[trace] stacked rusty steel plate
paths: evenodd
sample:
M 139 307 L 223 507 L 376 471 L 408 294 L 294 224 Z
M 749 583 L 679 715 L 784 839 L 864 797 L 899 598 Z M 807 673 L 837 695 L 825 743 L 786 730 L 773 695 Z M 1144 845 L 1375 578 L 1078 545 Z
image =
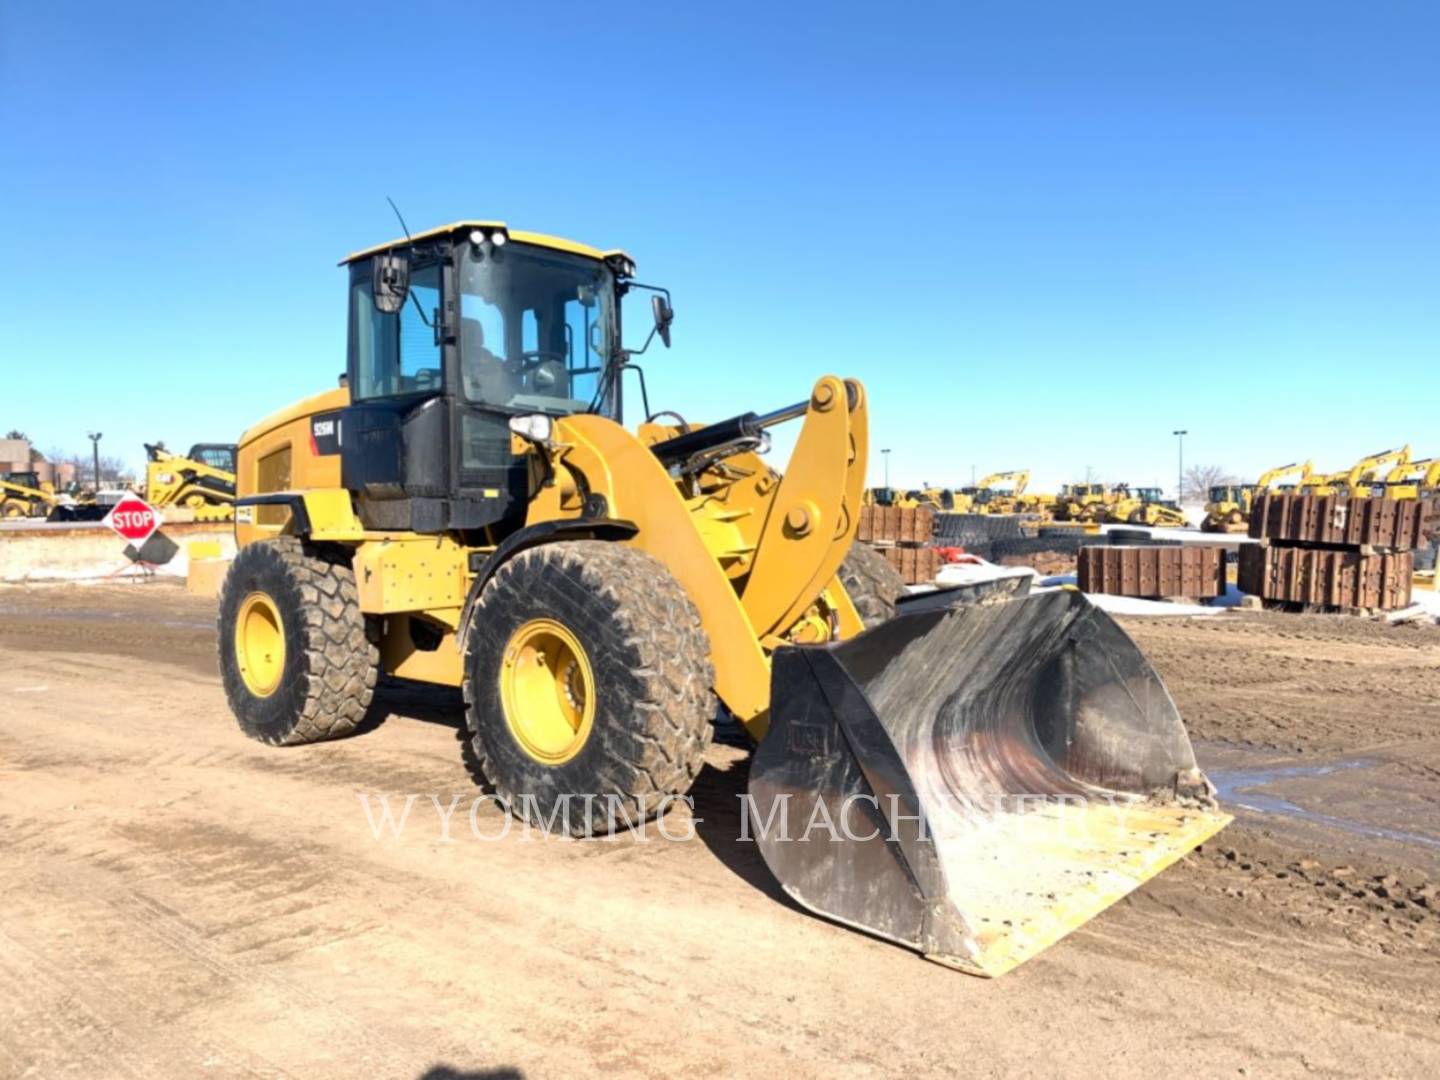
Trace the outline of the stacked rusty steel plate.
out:
M 928 507 L 902 508 L 878 506 L 865 506 L 861 508 L 857 538 L 860 542 L 872 544 L 929 544 L 933 535 L 934 512 Z
M 1325 608 L 1393 610 L 1410 605 L 1414 555 L 1411 551 L 1362 554 L 1358 551 L 1326 548 L 1245 544 L 1240 550 L 1238 579 L 1240 589 L 1269 601 Z
M 1249 533 L 1251 538 L 1285 545 L 1332 546 L 1355 550 L 1408 551 L 1424 545 L 1434 530 L 1438 501 L 1431 499 L 1399 499 L 1379 497 L 1348 498 L 1335 495 L 1265 494 L 1256 499 L 1250 518 Z
M 1268 494 L 1258 497 L 1251 513 L 1249 535 L 1258 542 L 1241 546 L 1238 579 L 1240 589 L 1275 604 L 1337 609 L 1395 610 L 1410 605 L 1414 548 L 1426 546 L 1440 521 L 1440 503 L 1433 499 L 1351 498 L 1334 495 Z
M 929 547 L 934 531 L 934 512 L 928 507 L 903 508 L 876 506 L 863 506 L 860 512 L 857 540 L 879 550 L 909 585 L 932 582 L 943 561 L 939 550 Z
M 1219 596 L 1225 592 L 1225 553 L 1221 547 L 1194 545 L 1172 546 L 1164 545 L 1111 546 L 1098 544 L 1080 547 L 1078 557 L 1078 586 L 1082 592 L 1146 598 L 1183 597 L 1201 599 Z
M 944 562 L 941 552 L 938 548 L 928 547 L 896 546 L 879 549 L 887 560 L 900 573 L 906 584 L 919 584 L 933 582 Z

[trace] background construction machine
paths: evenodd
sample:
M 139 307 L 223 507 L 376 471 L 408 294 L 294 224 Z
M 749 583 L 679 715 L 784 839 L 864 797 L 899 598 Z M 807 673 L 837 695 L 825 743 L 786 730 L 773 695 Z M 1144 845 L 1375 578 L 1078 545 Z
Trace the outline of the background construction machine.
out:
M 1407 469 L 1412 451 L 1408 445 L 1363 456 L 1348 469 L 1333 473 L 1313 476 L 1299 487 L 1303 494 L 1320 495 L 1342 495 L 1348 497 L 1362 497 L 1370 494 L 1373 487 L 1386 477 L 1380 472 L 1388 466 L 1387 473 Z
M 1413 499 L 1440 494 L 1440 458 L 1428 458 L 1412 461 L 1403 466 L 1397 466 L 1388 473 L 1383 483 L 1372 486 L 1371 494 L 1400 499 Z
M 1055 502 L 1055 516 L 1061 520 L 1073 520 L 1087 522 L 1102 522 L 1108 519 L 1111 507 L 1119 501 L 1122 492 L 1128 492 L 1128 485 L 1118 484 L 1113 486 L 1099 483 L 1065 484 Z
M 469 737 L 481 771 L 513 814 L 581 836 L 616 829 L 660 812 L 696 778 L 718 706 L 756 742 L 746 814 L 768 865 L 799 904 L 973 973 L 998 974 L 1033 955 L 1223 827 L 1174 706 L 1155 672 L 1114 622 L 1073 591 L 957 607 L 941 594 L 903 605 L 895 571 L 854 541 L 867 461 L 867 395 L 859 382 L 825 375 L 799 403 L 702 426 L 652 412 L 638 379 L 644 421 L 633 434 L 623 427 L 622 377 L 641 353 L 621 346 L 621 297 L 648 289 L 656 335 L 668 345 L 673 314 L 666 292 L 637 284 L 629 256 L 487 222 L 459 222 L 348 257 L 350 299 L 348 385 L 284 409 L 244 434 L 237 453 L 236 556 L 221 593 L 220 665 L 229 702 L 244 731 L 263 742 L 291 745 L 347 734 L 363 723 L 380 672 L 463 688 Z M 783 477 L 760 457 L 771 426 L 803 423 Z
M 1302 463 L 1294 463 L 1280 466 L 1262 473 L 1255 484 L 1235 484 L 1215 485 L 1209 488 L 1205 519 L 1200 527 L 1208 532 L 1243 532 L 1247 530 L 1250 511 L 1256 496 L 1267 491 L 1293 486 L 1300 487 L 1311 482 L 1313 466 L 1309 460 Z M 1294 479 L 1288 486 L 1279 482 L 1293 475 Z
M 1118 489 L 1115 503 L 1108 507 L 1108 520 L 1115 523 L 1128 523 L 1159 527 L 1185 528 L 1188 523 L 1184 514 L 1174 503 L 1165 501 L 1159 487 L 1141 487 L 1133 489 Z
M 968 500 L 971 512 L 995 514 L 1011 514 L 1021 512 L 1021 499 L 1028 485 L 1030 475 L 1028 469 L 990 474 L 982 478 L 973 486 L 960 489 L 960 493 Z
M 18 518 L 47 516 L 62 500 L 50 483 L 41 481 L 35 472 L 13 472 L 0 476 L 0 518 L 13 520 Z
M 0 477 L 0 519 L 42 518 L 53 521 L 98 521 L 104 517 L 110 507 L 98 503 L 93 492 L 73 490 L 57 492 L 53 483 L 41 480 L 36 472 L 9 472 Z
M 144 444 L 148 459 L 145 492 L 146 500 L 155 508 L 181 507 L 192 511 L 196 520 L 219 521 L 232 519 L 235 488 L 235 444 L 195 444 L 184 457 L 170 452 L 157 444 Z

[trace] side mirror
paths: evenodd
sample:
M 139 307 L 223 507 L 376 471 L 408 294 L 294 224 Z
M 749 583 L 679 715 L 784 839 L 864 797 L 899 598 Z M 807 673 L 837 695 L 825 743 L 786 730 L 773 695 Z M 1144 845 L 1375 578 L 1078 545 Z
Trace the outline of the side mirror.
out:
M 655 329 L 666 348 L 671 347 L 671 327 L 674 317 L 673 309 L 664 295 L 656 292 L 651 298 Z
M 402 255 L 376 255 L 372 260 L 372 295 L 375 306 L 382 314 L 395 314 L 403 308 L 409 289 L 409 278 L 410 266 L 408 258 Z

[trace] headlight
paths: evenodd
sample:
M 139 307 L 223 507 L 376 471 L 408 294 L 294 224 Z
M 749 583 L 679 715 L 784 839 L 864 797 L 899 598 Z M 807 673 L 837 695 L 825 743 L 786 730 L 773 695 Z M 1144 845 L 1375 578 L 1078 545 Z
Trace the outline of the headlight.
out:
M 495 231 L 491 237 L 492 242 L 496 247 L 503 246 L 508 240 L 507 234 L 502 231 Z
M 549 442 L 553 431 L 553 421 L 550 416 L 543 414 L 531 414 L 511 417 L 508 422 L 510 431 L 534 443 L 544 444 Z

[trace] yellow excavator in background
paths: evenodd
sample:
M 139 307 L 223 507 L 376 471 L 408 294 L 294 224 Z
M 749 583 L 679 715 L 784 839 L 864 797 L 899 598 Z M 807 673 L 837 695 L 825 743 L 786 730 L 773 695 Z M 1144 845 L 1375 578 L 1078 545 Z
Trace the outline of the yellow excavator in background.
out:
M 235 444 L 195 444 L 185 456 L 170 452 L 158 444 L 144 444 L 148 459 L 146 477 L 145 498 L 154 508 L 181 507 L 192 511 L 196 521 L 227 521 L 232 519 L 235 488 Z
M 1372 488 L 1372 494 L 1399 499 L 1413 499 L 1440 494 L 1440 458 L 1428 458 L 1411 461 L 1403 466 L 1397 466 L 1388 473 L 1383 483 Z
M 1373 489 L 1380 480 L 1379 471 L 1390 465 L 1390 472 L 1404 469 L 1409 465 L 1411 453 L 1410 446 L 1406 445 L 1364 456 L 1348 469 L 1335 473 L 1314 477 L 1299 486 L 1300 493 L 1314 495 L 1339 495 L 1347 497 L 1362 497 L 1370 495 Z
M 982 478 L 973 487 L 961 489 L 961 493 L 970 499 L 977 512 L 992 514 L 1012 514 L 1021 512 L 1023 497 L 1028 486 L 1030 475 L 1029 469 L 993 473 Z
M 1300 488 L 1312 482 L 1313 462 L 1308 460 L 1302 463 L 1295 463 L 1279 466 L 1263 472 L 1254 484 L 1230 484 L 1214 485 L 1209 489 L 1205 518 L 1201 526 L 1203 531 L 1230 533 L 1245 532 L 1248 528 L 1249 515 L 1256 496 L 1272 490 L 1284 490 L 1288 488 Z M 1296 478 L 1289 484 L 1279 483 L 1293 474 Z
M 1398 470 L 1402 472 L 1408 468 L 1411 458 L 1411 447 L 1407 445 L 1364 457 L 1353 466 L 1345 480 L 1343 494 L 1352 497 L 1363 497 L 1371 495 L 1377 487 L 1383 489 L 1384 481 Z
M 1157 673 L 1117 624 L 1075 590 L 967 604 L 961 589 L 910 596 L 880 553 L 854 544 L 867 464 L 869 399 L 860 381 L 824 375 L 793 405 L 704 424 L 653 411 L 637 378 L 643 423 L 625 428 L 624 376 L 657 335 L 668 347 L 673 317 L 668 291 L 638 284 L 629 255 L 478 220 L 422 232 L 348 256 L 348 385 L 287 407 L 246 431 L 237 449 L 236 554 L 219 602 L 219 664 L 228 701 L 243 731 L 266 744 L 293 745 L 350 734 L 363 724 L 382 673 L 461 689 L 473 760 L 504 807 L 540 828 L 584 836 L 637 826 L 683 797 L 701 768 L 717 709 L 737 721 L 756 746 L 743 807 L 749 833 L 786 893 L 807 909 L 973 974 L 998 975 L 1052 944 L 1225 826 L 1179 716 Z M 622 297 L 648 290 L 654 327 L 641 349 L 622 345 Z M 783 476 L 761 457 L 773 426 L 802 425 Z

